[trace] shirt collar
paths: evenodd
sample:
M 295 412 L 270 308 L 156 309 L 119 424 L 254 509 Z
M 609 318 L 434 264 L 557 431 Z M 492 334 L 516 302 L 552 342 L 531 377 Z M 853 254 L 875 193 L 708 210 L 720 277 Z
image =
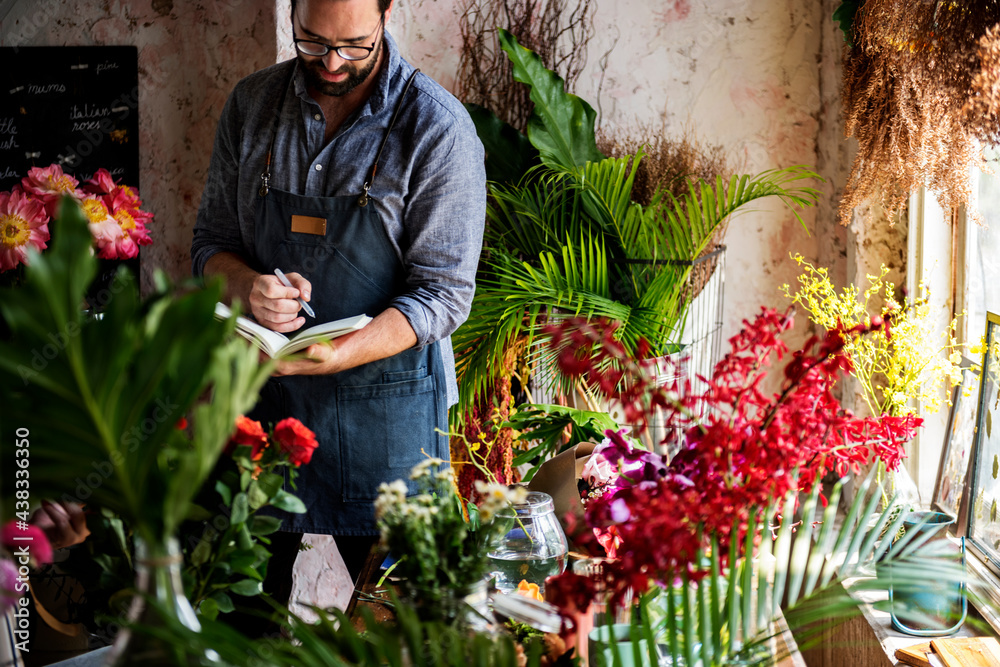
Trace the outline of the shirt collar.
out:
M 386 28 L 384 35 L 383 46 L 385 53 L 383 65 L 377 75 L 376 84 L 367 102 L 360 107 L 358 115 L 376 114 L 385 107 L 389 98 L 391 82 L 400 66 L 401 60 L 397 45 Z M 311 104 L 317 104 L 308 93 L 304 74 L 297 56 L 293 80 L 295 94 L 301 99 Z

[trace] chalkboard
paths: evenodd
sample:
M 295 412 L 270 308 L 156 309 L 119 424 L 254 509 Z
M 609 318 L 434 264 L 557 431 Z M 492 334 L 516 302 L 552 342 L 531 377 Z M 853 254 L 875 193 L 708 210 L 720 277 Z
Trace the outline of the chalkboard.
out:
M 0 47 L 0 191 L 8 190 L 25 176 L 31 166 L 45 167 L 56 162 L 82 183 L 102 166 L 123 184 L 139 189 L 138 55 L 136 46 L 89 46 L 85 47 Z
M 0 47 L 0 191 L 8 191 L 23 178 L 31 167 L 46 167 L 54 163 L 83 183 L 101 168 L 107 169 L 116 181 L 140 191 L 139 174 L 138 53 L 136 46 L 87 46 L 79 47 Z M 87 299 L 92 308 L 101 309 L 107 301 L 107 290 L 119 266 L 125 264 L 137 277 L 140 261 L 138 256 L 129 260 L 100 260 L 98 276 L 88 289 Z

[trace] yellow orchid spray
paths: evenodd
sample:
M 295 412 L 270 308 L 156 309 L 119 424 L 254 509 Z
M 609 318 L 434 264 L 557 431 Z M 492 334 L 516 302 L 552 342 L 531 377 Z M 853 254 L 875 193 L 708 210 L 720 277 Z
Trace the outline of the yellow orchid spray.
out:
M 936 332 L 936 322 L 928 302 L 926 285 L 921 281 L 919 300 L 906 299 L 902 305 L 896 300 L 894 286 L 885 279 L 889 269 L 882 264 L 879 275 L 866 275 L 868 285 L 863 291 L 851 284 L 838 292 L 831 282 L 826 268 L 813 266 L 798 253 L 791 258 L 803 268 L 796 292 L 786 284 L 781 289 L 784 294 L 808 313 L 811 321 L 826 329 L 833 329 L 839 322 L 848 327 L 867 323 L 873 318 L 880 317 L 890 322 L 886 336 L 857 337 L 844 347 L 854 365 L 852 373 L 861 387 L 861 394 L 872 414 L 904 415 L 916 411 L 911 399 L 916 399 L 931 413 L 941 406 L 941 388 L 953 388 L 961 379 L 961 359 L 964 346 L 956 341 L 957 320 L 953 319 L 942 334 Z

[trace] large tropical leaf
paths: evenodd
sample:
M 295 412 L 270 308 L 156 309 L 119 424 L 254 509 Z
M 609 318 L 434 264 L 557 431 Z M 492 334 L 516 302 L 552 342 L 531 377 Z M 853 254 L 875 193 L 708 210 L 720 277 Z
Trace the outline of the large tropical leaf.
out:
M 486 157 L 486 176 L 489 181 L 501 183 L 518 183 L 531 167 L 538 163 L 540 153 L 532 145 L 526 136 L 510 125 L 504 122 L 490 110 L 477 104 L 466 103 L 465 106 L 476 127 L 477 133 L 484 146 Z
M 539 150 L 543 162 L 566 167 L 582 166 L 589 161 L 598 161 L 605 157 L 597 150 L 595 135 L 596 112 L 587 102 L 574 95 L 566 93 L 563 80 L 554 72 L 545 68 L 539 56 L 521 45 L 510 33 L 501 28 L 497 31 L 501 47 L 507 54 L 511 62 L 514 79 L 530 87 L 530 98 L 534 105 L 534 110 L 528 122 L 527 135 L 533 145 Z

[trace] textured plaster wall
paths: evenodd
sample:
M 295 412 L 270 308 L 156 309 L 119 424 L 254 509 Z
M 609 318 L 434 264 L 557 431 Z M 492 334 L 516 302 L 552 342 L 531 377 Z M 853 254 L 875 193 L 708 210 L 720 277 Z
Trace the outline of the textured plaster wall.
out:
M 9 9 L 6 16 L 0 15 L 0 46 L 107 45 L 137 45 L 139 65 L 140 160 L 141 193 L 147 208 L 156 214 L 150 229 L 155 243 L 142 251 L 143 285 L 148 286 L 152 268 L 161 268 L 176 279 L 190 276 L 190 238 L 205 177 L 218 116 L 232 87 L 242 77 L 275 61 L 275 33 L 274 0 L 229 0 L 196 2 L 192 0 L 155 0 L 84 2 L 65 0 L 17 0 L 12 6 L 5 2 L 0 11 Z

